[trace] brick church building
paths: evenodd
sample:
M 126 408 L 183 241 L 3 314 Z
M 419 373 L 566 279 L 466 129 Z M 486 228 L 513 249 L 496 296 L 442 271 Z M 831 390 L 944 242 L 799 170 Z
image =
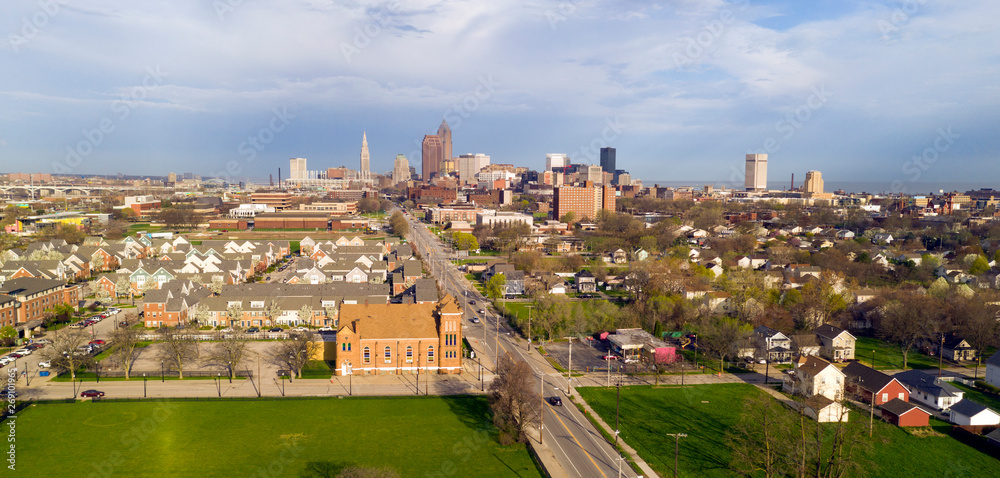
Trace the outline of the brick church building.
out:
M 462 310 L 452 296 L 446 295 L 442 300 L 432 303 L 408 304 L 343 304 L 339 312 L 339 326 L 335 347 L 336 375 L 361 374 L 416 374 L 418 370 L 424 373 L 462 373 Z

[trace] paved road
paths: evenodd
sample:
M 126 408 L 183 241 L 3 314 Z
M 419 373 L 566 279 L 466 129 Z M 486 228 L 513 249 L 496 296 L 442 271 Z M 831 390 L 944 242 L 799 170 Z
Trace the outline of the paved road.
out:
M 569 387 L 566 377 L 559 375 L 536 351 L 530 350 L 526 342 L 515 337 L 490 307 L 486 307 L 487 311 L 480 324 L 466 323 L 463 332 L 474 348 L 485 354 L 484 365 L 494 362 L 498 352 L 511 354 L 515 359 L 527 362 L 534 372 L 544 397 L 561 396 L 567 406 L 555 407 L 545 402 L 543 410 L 543 433 L 542 442 L 550 448 L 566 472 L 571 476 L 608 478 L 619 475 L 618 454 L 576 407 L 571 405 L 565 394 Z M 452 264 L 443 244 L 420 223 L 409 217 L 411 231 L 409 239 L 431 269 L 431 274 L 441 282 L 444 290 L 456 297 L 467 310 L 476 311 L 484 307 L 487 301 Z M 626 465 L 621 470 L 622 476 L 635 477 L 636 473 Z M 475 301 L 476 305 L 471 305 L 469 301 Z

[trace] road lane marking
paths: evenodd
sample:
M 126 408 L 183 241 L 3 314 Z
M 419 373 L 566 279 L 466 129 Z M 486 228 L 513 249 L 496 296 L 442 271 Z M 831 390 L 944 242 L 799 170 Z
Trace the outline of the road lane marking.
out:
M 580 448 L 592 463 L 599 473 L 606 478 L 607 476 L 600 468 L 589 452 L 585 449 L 575 435 L 570 431 L 561 417 L 553 411 L 552 415 L 554 415 L 566 431 L 573 439 Z

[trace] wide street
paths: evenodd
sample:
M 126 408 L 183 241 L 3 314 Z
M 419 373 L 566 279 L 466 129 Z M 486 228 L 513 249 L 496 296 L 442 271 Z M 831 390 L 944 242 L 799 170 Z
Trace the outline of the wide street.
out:
M 422 224 L 408 216 L 410 227 L 409 239 L 431 269 L 431 274 L 440 281 L 445 291 L 459 299 L 461 304 L 470 311 L 487 310 L 480 324 L 465 323 L 464 334 L 476 352 L 492 365 L 499 352 L 509 354 L 516 360 L 524 360 L 532 369 L 545 398 L 556 396 L 563 398 L 564 406 L 553 406 L 546 401 L 543 408 L 543 425 L 542 446 L 550 449 L 568 476 L 593 477 L 631 476 L 638 476 L 628 465 L 621 465 L 616 451 L 566 397 L 570 389 L 568 381 L 522 340 L 516 339 L 501 322 L 494 310 L 485 305 L 489 303 L 452 264 L 443 244 Z

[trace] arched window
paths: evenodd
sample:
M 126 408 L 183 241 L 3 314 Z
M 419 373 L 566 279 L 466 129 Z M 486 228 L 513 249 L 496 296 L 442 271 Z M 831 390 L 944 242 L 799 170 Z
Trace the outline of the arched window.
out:
M 427 352 L 427 362 L 429 363 L 433 363 L 434 361 L 434 355 L 435 351 L 433 346 L 429 346 Z
M 387 363 L 391 363 L 391 348 L 387 345 L 384 349 L 384 362 Z
M 363 363 L 366 364 L 370 364 L 371 360 L 370 353 L 370 348 L 366 346 L 366 347 L 363 348 Z
M 413 363 L 413 350 L 411 346 L 407 346 L 406 349 L 406 363 Z

